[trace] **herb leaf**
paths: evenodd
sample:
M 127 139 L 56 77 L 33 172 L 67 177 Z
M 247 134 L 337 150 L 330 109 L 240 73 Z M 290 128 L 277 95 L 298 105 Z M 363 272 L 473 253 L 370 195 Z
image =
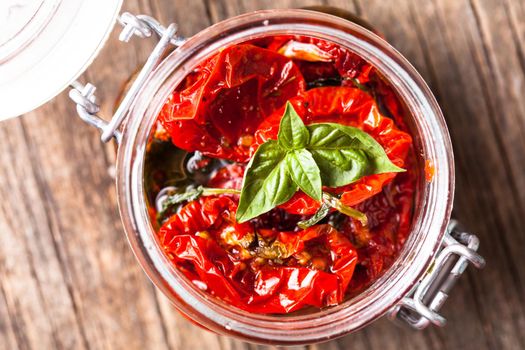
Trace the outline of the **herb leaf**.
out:
M 287 150 L 297 150 L 306 147 L 309 140 L 309 133 L 301 118 L 296 112 L 291 103 L 287 101 L 284 114 L 281 120 L 278 135 L 278 142 L 281 147 Z
M 364 176 L 388 172 L 399 172 L 404 170 L 394 165 L 389 159 L 381 145 L 365 132 L 359 129 L 334 123 L 320 123 L 307 126 L 310 132 L 310 141 L 308 147 L 320 170 L 323 185 L 330 187 L 340 187 L 351 183 Z
M 286 157 L 288 167 L 291 177 L 297 186 L 306 194 L 317 201 L 321 201 L 322 197 L 322 187 L 320 171 L 311 153 L 305 149 L 290 151 Z
M 267 212 L 290 199 L 298 189 L 298 187 L 291 178 L 286 160 L 287 152 L 280 147 L 277 141 L 273 140 L 269 140 L 259 147 L 250 161 L 246 169 L 240 198 L 236 216 L 237 221 L 241 223 Z
M 192 201 L 198 199 L 203 193 L 204 189 L 201 185 L 196 188 L 190 189 L 185 192 L 181 192 L 172 194 L 166 196 L 162 202 L 160 211 L 157 214 L 157 221 L 160 225 L 168 217 L 170 213 L 174 212 L 178 205 L 180 205 L 184 202 Z
M 355 137 L 365 146 L 371 166 L 371 170 L 372 174 L 377 174 L 391 172 L 403 172 L 406 170 L 399 167 L 392 163 L 386 154 L 383 148 L 372 136 L 361 130 L 356 128 L 335 123 L 327 123 L 347 134 L 347 135 Z
M 313 124 L 309 126 L 311 134 L 309 149 L 312 155 L 320 169 L 322 181 L 325 186 L 334 187 L 342 186 L 350 183 L 363 176 L 367 172 L 368 163 L 366 155 L 362 149 L 362 144 L 356 139 L 337 129 L 327 123 L 325 124 Z
M 197 199 L 203 194 L 204 190 L 203 186 L 199 186 L 196 188 L 183 193 L 177 193 L 173 195 L 167 197 L 163 204 L 163 209 L 165 210 L 174 205 L 179 204 L 186 201 L 192 201 Z
M 161 207 L 157 214 L 157 221 L 160 225 L 166 219 L 168 215 L 176 210 L 178 206 L 185 202 L 190 202 L 198 199 L 202 196 L 210 196 L 226 194 L 239 195 L 240 191 L 235 189 L 213 188 L 206 188 L 202 186 L 198 186 L 197 188 L 193 188 L 187 187 L 185 192 L 178 192 L 161 197 L 160 207 Z M 172 187 L 174 191 L 177 188 Z

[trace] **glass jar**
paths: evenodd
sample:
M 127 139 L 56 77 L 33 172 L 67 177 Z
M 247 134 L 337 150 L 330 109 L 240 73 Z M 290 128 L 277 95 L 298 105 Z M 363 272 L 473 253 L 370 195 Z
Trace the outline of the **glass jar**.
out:
M 179 47 L 162 60 L 155 70 L 144 78 L 127 102 L 131 109 L 108 124 L 117 127 L 124 121 L 117 134 L 119 143 L 116 171 L 119 208 L 128 240 L 139 262 L 151 280 L 185 316 L 201 326 L 218 333 L 238 337 L 248 341 L 286 345 L 325 341 L 359 329 L 390 312 L 391 316 L 403 319 L 416 328 L 422 328 L 431 323 L 443 325 L 445 320 L 437 313 L 454 281 L 463 271 L 469 261 L 478 267 L 483 265 L 483 259 L 475 253 L 478 243 L 476 237 L 450 227 L 450 220 L 454 190 L 454 161 L 448 130 L 437 102 L 422 78 L 404 57 L 378 36 L 354 23 L 322 13 L 302 10 L 268 10 L 254 12 L 229 19 L 207 28 L 184 42 L 178 38 Z M 223 47 L 264 36 L 283 34 L 299 34 L 331 41 L 352 51 L 366 59 L 388 79 L 407 108 L 409 117 L 406 123 L 413 137 L 419 175 L 411 234 L 397 259 L 385 273 L 361 294 L 336 306 L 299 315 L 271 315 L 249 314 L 207 294 L 196 287 L 171 264 L 158 242 L 147 211 L 144 182 L 144 169 L 146 146 L 151 129 L 163 104 L 170 93 L 197 64 Z M 424 174 L 430 163 L 434 173 L 431 179 Z M 108 125 L 96 125 L 103 129 Z

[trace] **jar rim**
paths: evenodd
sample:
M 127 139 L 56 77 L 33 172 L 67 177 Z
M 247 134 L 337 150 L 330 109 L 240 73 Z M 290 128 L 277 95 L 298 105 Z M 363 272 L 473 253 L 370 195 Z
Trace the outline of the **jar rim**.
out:
M 454 166 L 451 142 L 442 113 L 430 90 L 418 73 L 403 56 L 381 38 L 358 25 L 335 16 L 308 10 L 284 10 L 278 9 L 252 12 L 225 20 L 201 31 L 168 56 L 158 67 L 137 97 L 125 127 L 117 158 L 117 189 L 120 212 L 128 240 L 137 259 L 152 282 L 163 291 L 179 310 L 201 325 L 219 333 L 231 335 L 258 342 L 285 344 L 302 344 L 331 339 L 361 328 L 383 315 L 394 306 L 410 291 L 427 269 L 441 242 L 451 215 L 454 189 Z M 414 217 L 412 230 L 400 254 L 392 266 L 366 290 L 355 297 L 339 305 L 300 316 L 276 316 L 249 314 L 199 290 L 171 265 L 158 243 L 146 209 L 143 181 L 144 159 L 149 132 L 162 105 L 171 91 L 195 65 L 222 47 L 258 37 L 277 34 L 297 34 L 318 37 L 345 47 L 363 57 L 388 78 L 409 109 L 421 140 L 423 157 L 432 161 L 435 171 L 434 180 L 426 183 L 419 210 Z

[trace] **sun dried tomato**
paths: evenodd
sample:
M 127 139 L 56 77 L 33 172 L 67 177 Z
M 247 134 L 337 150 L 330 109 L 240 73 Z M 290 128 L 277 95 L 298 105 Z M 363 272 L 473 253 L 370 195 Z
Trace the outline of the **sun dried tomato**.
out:
M 169 133 L 174 144 L 187 151 L 200 151 L 205 155 L 242 162 L 249 160 L 249 150 L 253 140 L 253 135 L 259 123 L 276 109 L 284 105 L 288 99 L 293 98 L 305 90 L 305 82 L 297 66 L 289 59 L 273 51 L 246 44 L 229 47 L 200 64 L 173 92 L 163 107 L 158 118 Z

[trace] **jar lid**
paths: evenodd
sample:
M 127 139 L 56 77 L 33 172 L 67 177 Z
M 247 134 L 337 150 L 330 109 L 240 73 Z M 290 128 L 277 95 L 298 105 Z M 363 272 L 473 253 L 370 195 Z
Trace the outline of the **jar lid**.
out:
M 35 109 L 63 91 L 70 83 L 86 70 L 105 43 L 115 23 L 122 4 L 122 0 L 0 0 L 0 120 L 14 117 Z

